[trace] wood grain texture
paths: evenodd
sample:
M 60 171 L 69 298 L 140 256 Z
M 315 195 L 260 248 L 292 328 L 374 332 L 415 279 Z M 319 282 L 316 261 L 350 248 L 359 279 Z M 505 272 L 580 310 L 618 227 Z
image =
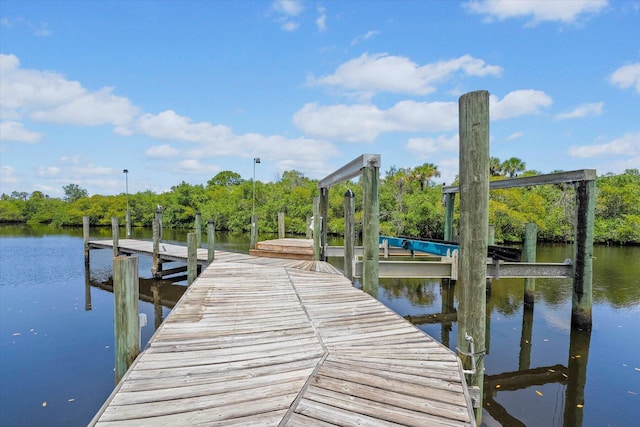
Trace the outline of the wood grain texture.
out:
M 365 293 L 355 288 L 336 270 L 321 263 L 251 257 L 247 255 L 216 251 L 215 259 L 190 286 L 91 423 L 97 426 L 191 425 L 290 426 L 366 425 L 475 425 L 458 356 Z M 134 246 L 123 239 L 121 246 Z

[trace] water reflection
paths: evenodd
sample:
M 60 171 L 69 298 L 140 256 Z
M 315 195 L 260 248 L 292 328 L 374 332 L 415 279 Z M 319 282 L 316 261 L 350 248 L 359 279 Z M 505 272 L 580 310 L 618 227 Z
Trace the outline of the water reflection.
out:
M 177 283 L 186 281 L 186 277 L 179 276 L 169 279 L 165 279 L 139 278 L 139 300 L 152 303 L 154 307 L 154 329 L 157 329 L 162 323 L 164 319 L 163 314 L 163 307 L 171 309 L 175 306 L 186 290 L 186 286 Z M 113 278 L 112 276 L 105 280 L 99 280 L 91 277 L 90 266 L 85 266 L 85 310 L 88 311 L 92 309 L 91 300 L 91 288 L 93 287 L 113 293 Z

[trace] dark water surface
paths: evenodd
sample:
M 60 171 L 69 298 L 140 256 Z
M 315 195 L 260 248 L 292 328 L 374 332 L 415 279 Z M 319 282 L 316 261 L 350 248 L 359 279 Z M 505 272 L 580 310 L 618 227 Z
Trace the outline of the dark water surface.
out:
M 536 305 L 532 314 L 522 308 L 523 280 L 495 280 L 488 300 L 486 373 L 483 423 L 488 426 L 501 425 L 553 426 L 570 425 L 599 426 L 637 426 L 640 413 L 640 247 L 595 247 L 593 291 L 593 329 L 589 334 L 570 331 L 571 299 L 571 280 L 536 280 Z M 114 387 L 113 318 L 113 296 L 110 291 L 112 254 L 110 250 L 92 251 L 89 275 L 85 275 L 81 230 L 64 230 L 42 227 L 0 226 L 0 426 L 83 426 L 90 421 Z M 382 280 L 378 299 L 403 316 L 411 315 L 416 325 L 454 350 L 456 345 L 455 311 L 457 296 L 455 287 L 448 288 L 433 280 Z M 140 312 L 147 314 L 148 324 L 141 329 L 143 347 L 183 291 L 183 286 L 166 281 L 150 281 L 150 257 L 140 257 L 141 294 Z M 542 245 L 537 248 L 538 260 L 560 262 L 573 255 L 569 245 Z M 249 236 L 217 234 L 216 242 L 220 249 L 247 252 Z M 186 233 L 165 230 L 165 241 L 186 242 Z M 92 229 L 92 238 L 109 238 L 110 229 Z M 150 230 L 134 230 L 132 238 L 150 238 Z M 159 292 L 162 305 L 153 305 L 153 289 Z M 434 323 L 433 314 L 443 323 Z

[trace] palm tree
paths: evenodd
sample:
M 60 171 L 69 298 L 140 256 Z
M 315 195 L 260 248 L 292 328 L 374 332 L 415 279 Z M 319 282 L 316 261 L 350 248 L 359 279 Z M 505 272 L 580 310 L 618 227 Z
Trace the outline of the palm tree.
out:
M 424 163 L 424 164 L 415 168 L 411 171 L 411 179 L 419 182 L 420 190 L 423 191 L 425 186 L 428 187 L 432 178 L 442 176 L 438 170 L 437 166 L 431 163 Z
M 515 157 L 513 157 L 507 160 L 506 160 L 501 164 L 501 168 L 509 177 L 513 177 L 517 176 L 518 172 L 522 172 L 526 170 L 526 166 L 524 162 L 520 159 Z
M 489 167 L 490 175 L 493 176 L 498 176 L 502 175 L 501 162 L 499 158 L 495 157 L 491 157 L 489 163 Z

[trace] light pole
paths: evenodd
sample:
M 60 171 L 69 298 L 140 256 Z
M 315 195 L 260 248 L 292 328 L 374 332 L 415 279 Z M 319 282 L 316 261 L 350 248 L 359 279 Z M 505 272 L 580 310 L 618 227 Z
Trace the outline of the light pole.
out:
M 130 214 L 129 208 L 128 193 L 128 169 L 124 169 L 123 172 L 125 174 L 126 192 L 126 234 L 127 238 L 130 238 L 131 233 Z
M 256 156 L 253 160 L 253 190 L 252 199 L 253 201 L 252 205 L 251 228 L 251 249 L 255 249 L 255 246 L 257 242 L 257 219 L 255 215 L 255 174 L 256 164 L 260 164 L 260 158 Z

